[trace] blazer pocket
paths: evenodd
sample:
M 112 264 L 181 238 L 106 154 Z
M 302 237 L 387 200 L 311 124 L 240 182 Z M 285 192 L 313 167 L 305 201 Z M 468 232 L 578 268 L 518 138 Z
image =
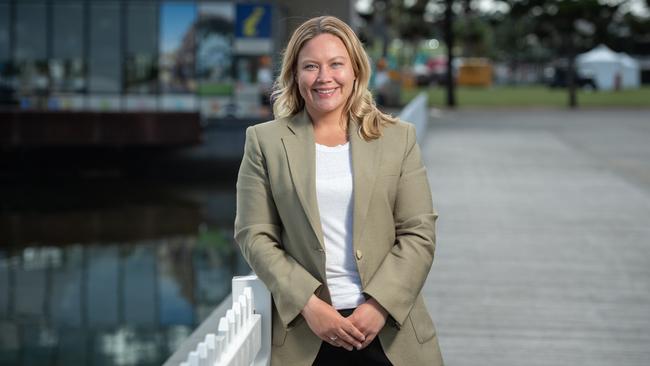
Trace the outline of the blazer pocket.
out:
M 281 346 L 284 344 L 287 334 L 287 330 L 282 323 L 275 307 L 273 305 L 272 324 L 272 345 L 277 346 Z
M 275 346 L 282 346 L 284 343 L 287 335 L 287 331 L 284 327 L 280 326 L 273 326 L 272 329 L 272 345 Z
M 286 337 L 287 335 L 287 331 L 282 324 L 276 324 L 275 321 L 272 325 L 272 345 L 275 346 L 282 346 L 285 342 Z
M 379 177 L 384 178 L 399 177 L 399 174 L 397 173 L 383 173 L 385 174 L 380 174 Z
M 430 316 L 423 303 L 423 302 L 418 301 L 414 307 L 409 315 L 409 318 L 419 343 L 421 344 L 425 343 L 430 340 L 434 337 L 436 333 L 434 325 Z

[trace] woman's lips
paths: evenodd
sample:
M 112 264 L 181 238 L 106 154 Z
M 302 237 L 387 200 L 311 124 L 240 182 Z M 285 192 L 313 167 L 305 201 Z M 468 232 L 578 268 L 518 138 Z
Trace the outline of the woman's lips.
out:
M 320 97 L 328 97 L 333 95 L 338 88 L 339 87 L 335 88 L 321 88 L 313 89 L 318 95 Z

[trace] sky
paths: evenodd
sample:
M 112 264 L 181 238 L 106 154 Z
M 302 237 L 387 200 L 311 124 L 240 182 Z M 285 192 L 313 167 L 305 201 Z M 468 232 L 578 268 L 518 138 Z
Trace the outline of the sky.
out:
M 190 3 L 186 4 L 180 3 L 163 3 L 161 10 L 161 34 L 162 52 L 165 53 L 172 52 L 179 46 L 184 35 L 193 23 L 196 17 L 196 6 Z

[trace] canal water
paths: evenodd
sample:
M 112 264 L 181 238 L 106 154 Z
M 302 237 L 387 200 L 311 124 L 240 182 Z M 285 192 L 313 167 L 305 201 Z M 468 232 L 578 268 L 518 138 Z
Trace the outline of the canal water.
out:
M 234 179 L 230 176 L 222 182 L 167 184 L 151 181 L 134 182 L 121 179 L 98 179 L 32 183 L 13 183 L 0 185 L 0 365 L 160 365 L 231 291 L 231 277 L 251 272 L 232 238 L 235 204 Z

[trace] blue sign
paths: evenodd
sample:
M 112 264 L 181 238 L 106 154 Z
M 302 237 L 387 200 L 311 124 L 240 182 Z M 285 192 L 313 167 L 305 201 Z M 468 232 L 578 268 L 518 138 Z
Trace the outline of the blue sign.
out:
M 236 4 L 236 30 L 235 34 L 237 38 L 270 38 L 271 36 L 272 23 L 271 12 L 271 4 Z

